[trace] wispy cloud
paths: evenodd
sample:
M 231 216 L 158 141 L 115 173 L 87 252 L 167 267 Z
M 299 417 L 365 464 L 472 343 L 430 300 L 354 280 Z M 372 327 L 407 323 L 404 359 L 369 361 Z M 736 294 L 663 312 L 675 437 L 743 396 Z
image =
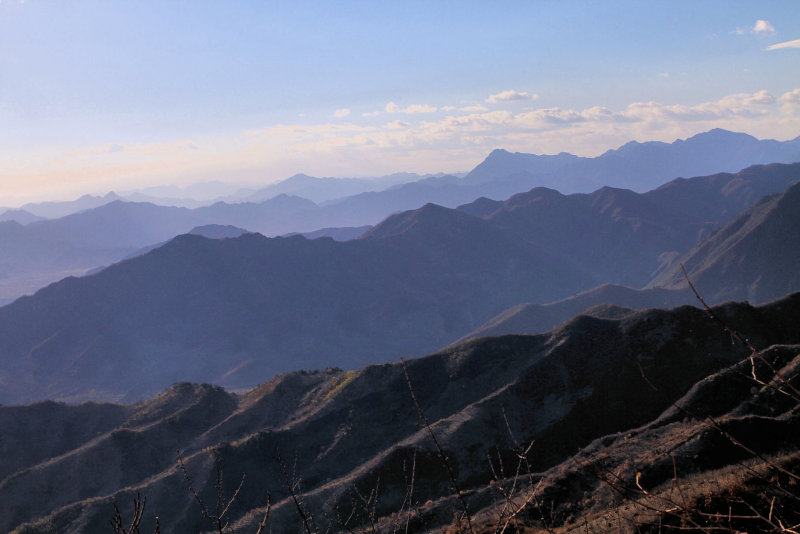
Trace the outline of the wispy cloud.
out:
M 343 109 L 338 109 L 334 112 L 334 116 L 338 118 L 342 118 L 348 116 L 351 112 L 351 110 L 346 108 L 341 108 Z
M 543 153 L 556 153 L 564 150 L 582 155 L 595 155 L 632 139 L 670 141 L 717 127 L 773 138 L 793 138 L 800 129 L 800 87 L 776 96 L 766 90 L 749 93 L 737 93 L 694 104 L 679 104 L 654 101 L 636 101 L 620 107 L 590 106 L 582 108 L 544 107 L 516 111 L 499 107 L 465 106 L 439 114 L 392 115 L 411 108 L 396 106 L 380 113 L 385 120 L 350 115 L 316 123 L 307 119 L 301 124 L 276 124 L 245 132 L 233 138 L 204 139 L 201 148 L 189 140 L 145 144 L 113 142 L 76 152 L 41 167 L 37 175 L 31 170 L 10 171 L 7 165 L 0 176 L 13 176 L 15 180 L 55 187 L 67 173 L 77 183 L 137 177 L 138 183 L 213 172 L 230 177 L 241 171 L 277 179 L 299 172 L 324 175 L 381 174 L 403 169 L 419 172 L 470 168 L 481 161 L 492 148 L 502 147 L 512 151 Z
M 496 94 L 490 95 L 485 101 L 489 103 L 495 103 L 519 101 L 530 101 L 538 99 L 539 95 L 535 93 L 523 92 L 519 92 L 515 90 L 507 90 Z
M 787 41 L 771 45 L 765 49 L 770 51 L 773 50 L 788 48 L 800 48 L 800 38 L 795 40 Z
M 419 114 L 420 113 L 432 113 L 437 111 L 437 108 L 429 105 L 419 105 L 421 104 L 410 105 L 404 108 L 399 106 L 393 102 L 388 102 L 384 110 L 389 113 Z
M 461 110 L 459 111 L 470 112 L 476 112 L 489 111 L 487 110 L 489 109 L 484 106 L 480 105 L 474 105 L 470 106 L 465 106 L 457 109 Z
M 727 95 L 717 100 L 691 105 L 661 103 L 653 101 L 632 103 L 621 109 L 596 106 L 580 109 L 552 107 L 535 109 L 517 113 L 507 110 L 489 110 L 478 107 L 459 108 L 459 112 L 441 118 L 416 121 L 395 120 L 372 126 L 352 124 L 329 124 L 298 126 L 285 125 L 254 132 L 260 140 L 292 145 L 292 150 L 331 151 L 359 147 L 359 158 L 366 158 L 369 150 L 374 152 L 404 150 L 410 154 L 424 150 L 438 150 L 445 154 L 468 149 L 478 151 L 501 146 L 532 150 L 538 145 L 560 150 L 571 144 L 564 138 L 583 139 L 585 145 L 599 145 L 610 136 L 623 142 L 632 138 L 655 138 L 673 135 L 677 137 L 688 129 L 694 132 L 717 126 L 743 130 L 744 123 L 777 118 L 776 104 L 793 105 L 800 96 L 800 89 L 777 98 L 767 91 Z M 563 143 L 558 147 L 554 146 L 556 141 Z M 535 145 L 523 147 L 523 142 Z

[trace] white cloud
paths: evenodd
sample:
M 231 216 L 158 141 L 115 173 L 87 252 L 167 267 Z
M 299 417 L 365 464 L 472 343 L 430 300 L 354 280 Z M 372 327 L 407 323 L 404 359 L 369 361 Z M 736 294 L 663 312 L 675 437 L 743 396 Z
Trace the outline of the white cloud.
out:
M 436 112 L 437 108 L 432 106 L 416 104 L 417 105 L 409 105 L 408 107 L 404 108 L 399 107 L 396 103 L 390 101 L 386 104 L 385 111 L 389 113 L 402 113 L 407 114 L 430 113 Z
M 659 73 L 659 76 L 663 78 L 668 78 L 670 76 L 669 72 L 661 72 L 663 73 Z
M 775 28 L 769 21 L 758 19 L 751 30 L 752 33 L 757 34 L 770 34 L 775 33 Z
M 346 117 L 350 114 L 351 110 L 346 108 L 341 108 L 343 109 L 338 109 L 334 112 L 334 116 L 338 118 Z
M 800 111 L 800 87 L 791 91 L 783 94 L 777 99 L 781 104 L 781 112 L 785 115 L 793 115 L 799 111 Z
M 410 105 L 402 112 L 410 114 L 419 113 L 429 113 L 436 112 L 437 108 L 432 106 L 426 105 Z
M 800 48 L 800 39 L 795 39 L 797 40 L 788 41 L 775 44 L 767 47 L 766 50 L 774 50 L 788 48 Z
M 538 93 L 519 92 L 515 90 L 507 90 L 496 94 L 490 95 L 485 101 L 491 103 L 496 103 L 518 101 L 529 101 L 538 99 Z
M 554 107 L 535 109 L 517 113 L 507 110 L 468 109 L 434 120 L 396 120 L 373 126 L 327 124 L 323 125 L 292 126 L 288 125 L 259 132 L 260 141 L 281 145 L 291 144 L 293 150 L 345 150 L 348 146 L 377 151 L 402 149 L 412 154 L 418 151 L 441 151 L 445 154 L 460 151 L 501 146 L 530 151 L 532 147 L 523 144 L 537 142 L 554 149 L 581 152 L 577 147 L 556 146 L 556 142 L 567 143 L 567 138 L 582 138 L 586 146 L 599 142 L 612 138 L 621 142 L 632 139 L 675 138 L 687 132 L 691 134 L 715 127 L 725 127 L 735 130 L 753 130 L 747 126 L 777 119 L 777 99 L 767 91 L 727 95 L 717 100 L 690 105 L 680 104 L 665 104 L 653 101 L 635 102 L 617 110 L 602 106 L 574 109 Z M 780 104 L 793 105 L 800 96 L 800 89 L 780 97 Z M 404 109 L 391 104 L 387 109 L 396 113 Z M 368 157 L 359 152 L 359 158 Z
M 476 112 L 489 111 L 487 110 L 489 109 L 484 106 L 480 105 L 475 105 L 471 106 L 466 106 L 459 108 L 460 111 L 469 112 Z
M 791 134 L 800 128 L 800 118 L 777 106 L 796 106 L 800 98 L 800 88 L 776 98 L 767 91 L 726 95 L 716 100 L 689 105 L 662 103 L 653 101 L 635 102 L 616 110 L 602 105 L 578 109 L 553 107 L 528 110 L 516 113 L 506 109 L 464 111 L 460 109 L 441 118 L 423 119 L 409 116 L 407 120 L 393 120 L 374 125 L 343 124 L 283 125 L 254 132 L 253 159 L 266 152 L 296 155 L 298 161 L 313 161 L 315 165 L 335 161 L 345 166 L 349 160 L 374 165 L 372 172 L 391 172 L 390 163 L 402 167 L 401 162 L 411 162 L 417 166 L 426 161 L 453 161 L 453 165 L 464 166 L 463 161 L 480 161 L 490 149 L 498 147 L 526 152 L 556 152 L 564 150 L 584 155 L 595 154 L 633 139 L 669 141 L 718 127 L 769 137 L 795 137 Z M 396 113 L 404 109 L 394 105 L 387 108 Z M 325 174 L 331 174 L 332 170 L 319 169 Z
M 778 100 L 784 103 L 789 103 L 800 104 L 800 87 L 789 92 L 787 92 L 781 95 Z
M 387 108 L 398 116 L 381 112 L 378 119 L 364 119 L 351 113 L 346 121 L 331 117 L 324 123 L 274 124 L 231 138 L 169 140 L 153 143 L 138 143 L 125 140 L 84 149 L 60 160 L 44 161 L 36 170 L 20 165 L 11 171 L 7 164 L 0 174 L 21 182 L 58 184 L 66 174 L 77 183 L 101 182 L 111 176 L 116 180 L 137 178 L 138 183 L 211 172 L 229 175 L 246 171 L 277 178 L 299 172 L 322 175 L 379 174 L 393 172 L 401 168 L 421 172 L 470 168 L 481 161 L 492 148 L 501 147 L 511 151 L 550 153 L 567 151 L 581 155 L 596 155 L 633 139 L 671 141 L 717 127 L 769 138 L 794 138 L 800 130 L 800 87 L 775 96 L 767 91 L 731 94 L 703 102 L 683 103 L 640 101 L 617 107 L 589 106 L 581 108 L 547 107 L 518 110 L 464 106 L 468 109 L 453 109 L 442 115 L 420 114 L 398 115 L 409 108 L 392 105 Z

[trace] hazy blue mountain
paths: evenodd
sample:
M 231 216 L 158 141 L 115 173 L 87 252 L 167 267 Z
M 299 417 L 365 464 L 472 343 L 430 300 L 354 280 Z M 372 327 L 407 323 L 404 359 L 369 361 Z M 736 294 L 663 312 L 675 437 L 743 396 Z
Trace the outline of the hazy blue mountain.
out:
M 204 225 L 195 227 L 187 233 L 191 235 L 196 235 L 212 239 L 234 238 L 250 232 L 244 229 L 229 225 L 218 225 L 213 224 L 209 225 Z M 169 239 L 161 242 L 141 248 L 125 256 L 123 260 L 131 259 L 148 253 L 167 244 Z M 86 275 L 93 275 L 108 267 L 105 265 L 87 271 Z
M 317 227 L 324 222 L 326 226 L 360 226 L 366 224 L 375 224 L 394 213 L 420 208 L 429 202 L 451 208 L 475 198 L 480 193 L 476 188 L 459 185 L 415 182 L 401 185 L 378 192 L 366 192 L 329 203 L 321 207 L 313 220 Z
M 138 192 L 132 192 L 124 195 L 120 195 L 119 199 L 127 202 L 150 203 L 161 206 L 169 206 L 191 208 L 196 208 L 208 205 L 213 202 L 196 200 L 190 198 L 176 197 L 161 197 L 145 194 Z
M 354 228 L 377 224 L 389 214 L 417 208 L 432 200 L 451 207 L 480 197 L 486 183 L 473 186 L 457 185 L 459 178 L 444 175 L 391 188 L 384 191 L 363 193 L 321 207 L 306 199 L 281 194 L 264 203 L 217 203 L 196 210 L 117 201 L 62 218 L 32 223 L 28 230 L 0 226 L 0 244 L 5 244 L 5 256 L 0 264 L 0 299 L 12 299 L 69 275 L 78 275 L 121 259 L 203 224 L 231 225 L 271 236 L 297 232 L 334 236 L 327 228 Z M 764 194 L 778 192 L 798 179 L 798 165 L 754 166 L 738 173 L 675 180 L 642 196 L 608 187 L 585 196 L 561 195 L 541 188 L 506 201 L 509 213 L 494 214 L 495 222 L 506 224 L 538 243 L 574 258 L 603 281 L 637 286 L 647 283 L 654 272 L 688 249 L 705 229 L 725 222 Z M 481 198 L 458 209 L 484 218 L 500 211 L 504 203 Z M 604 252 L 609 242 L 618 250 L 613 256 Z M 357 233 L 337 234 L 336 239 L 353 238 Z
M 458 207 L 460 211 L 484 216 L 486 220 L 515 232 L 519 236 L 559 255 L 570 258 L 574 263 L 604 282 L 640 287 L 648 283 L 663 261 L 663 255 L 673 251 L 684 252 L 693 246 L 703 232 L 710 229 L 712 225 L 691 222 L 653 203 L 643 196 L 628 190 L 605 187 L 590 194 L 563 195 L 555 190 L 540 188 L 516 195 L 503 202 L 493 202 L 482 199 L 471 205 Z
M 152 186 L 133 191 L 122 193 L 127 198 L 131 198 L 138 194 L 152 198 L 165 199 L 172 198 L 206 202 L 218 200 L 223 197 L 229 196 L 244 187 L 244 184 L 229 183 L 216 180 L 199 182 L 183 186 L 167 185 Z
M 351 178 L 319 178 L 301 174 L 297 174 L 277 183 L 261 188 L 246 196 L 244 200 L 256 202 L 265 200 L 280 194 L 288 194 L 303 197 L 319 203 L 360 193 L 384 188 L 389 186 L 365 179 Z M 414 177 L 410 177 L 409 181 L 413 181 Z
M 198 235 L 212 239 L 235 238 L 250 232 L 249 231 L 235 226 L 229 225 L 208 224 L 208 225 L 197 226 L 188 232 L 189 234 Z
M 649 283 L 655 275 L 696 244 L 703 236 L 726 222 L 765 195 L 783 191 L 791 184 L 800 181 L 800 164 L 773 164 L 764 166 L 753 166 L 734 174 L 723 174 L 675 180 L 645 194 L 639 194 L 629 190 L 604 187 L 590 194 L 564 195 L 548 188 L 535 188 L 501 202 L 483 198 L 459 207 L 460 211 L 482 218 L 514 231 L 520 236 L 556 253 L 570 258 L 579 266 L 605 282 L 641 287 Z
M 369 190 L 370 185 L 363 180 L 352 178 L 319 178 L 301 174 L 297 174 L 286 179 L 271 185 L 256 190 L 244 196 L 243 200 L 257 202 L 269 199 L 280 194 L 296 195 L 313 201 L 317 203 L 336 198 L 348 196 Z
M 84 195 L 77 199 L 72 201 L 48 201 L 44 202 L 28 203 L 22 206 L 21 209 L 42 217 L 50 219 L 61 217 L 81 211 L 98 207 L 120 199 L 120 198 L 115 192 L 110 192 L 103 196 Z
M 217 204 L 196 209 L 157 206 L 147 203 L 115 202 L 58 219 L 31 223 L 30 228 L 0 227 L 0 239 L 5 255 L 0 265 L 0 301 L 12 299 L 69 275 L 80 275 L 149 248 L 202 224 L 230 225 L 272 236 L 298 232 L 333 236 L 332 231 L 318 229 L 353 228 L 377 224 L 389 213 L 418 208 L 430 198 L 450 207 L 479 197 L 485 184 L 474 186 L 454 185 L 460 179 L 443 175 L 423 181 L 394 187 L 381 192 L 362 193 L 321 207 L 306 199 L 282 195 L 261 203 Z M 778 192 L 799 178 L 798 165 L 752 166 L 738 173 L 675 180 L 642 196 L 606 187 L 590 195 L 564 195 L 539 188 L 504 202 L 481 198 L 458 209 L 482 217 L 489 217 L 539 244 L 572 257 L 601 281 L 640 286 L 650 281 L 651 275 L 687 250 L 706 229 L 723 223 L 764 194 Z M 336 233 L 336 239 L 350 239 L 359 232 Z M 605 254 L 608 245 L 618 252 Z
M 497 150 L 465 177 L 465 181 L 472 183 L 499 182 L 516 182 L 521 190 L 539 186 L 556 189 L 563 193 L 586 192 L 605 186 L 630 189 L 641 192 L 657 187 L 665 181 L 679 177 L 697 176 L 720 172 L 734 172 L 755 164 L 800 162 L 800 137 L 790 141 L 760 140 L 746 134 L 715 129 L 674 143 L 652 142 L 631 142 L 593 158 L 578 158 L 565 153 L 554 156 L 541 156 Z
M 44 220 L 45 217 L 38 216 L 21 209 L 7 209 L 0 214 L 0 222 L 10 221 L 14 221 L 20 224 L 25 225 L 35 221 Z
M 645 198 L 665 209 L 672 211 L 688 221 L 699 222 L 727 223 L 765 196 L 784 192 L 789 186 L 800 181 L 800 163 L 788 164 L 777 164 L 749 166 L 736 173 L 721 173 L 687 179 L 678 178 L 644 194 Z
M 239 201 L 256 202 L 267 200 L 281 194 L 297 196 L 309 199 L 317 203 L 323 203 L 366 192 L 380 191 L 392 187 L 421 180 L 427 177 L 434 177 L 439 175 L 421 175 L 413 173 L 401 172 L 383 176 L 359 178 L 339 177 L 315 177 L 300 173 L 278 182 L 261 188 L 253 189 L 244 189 L 233 195 L 228 196 L 225 200 L 231 202 Z
M 591 532 L 606 532 L 631 510 L 630 500 L 620 498 L 607 477 L 646 489 L 653 505 L 691 490 L 692 511 L 707 505 L 712 520 L 721 487 L 733 494 L 717 506 L 728 526 L 728 506 L 751 483 L 758 507 L 776 514 L 795 509 L 793 500 L 772 499 L 773 491 L 798 493 L 794 484 L 763 485 L 767 461 L 795 472 L 799 442 L 797 403 L 775 387 L 774 369 L 758 360 L 752 368 L 748 353 L 701 310 L 686 306 L 670 310 L 645 310 L 614 319 L 580 316 L 545 335 L 481 338 L 421 358 L 346 371 L 333 369 L 287 373 L 239 395 L 208 384 L 177 383 L 157 396 L 135 405 L 42 403 L 0 407 L 2 470 L 0 474 L 1 530 L 43 534 L 50 532 L 108 533 L 113 500 L 129 519 L 133 496 L 147 497 L 141 532 L 152 532 L 157 514 L 163 532 L 200 532 L 210 529 L 175 462 L 177 449 L 201 499 L 215 505 L 218 465 L 226 497 L 242 486 L 228 515 L 236 532 L 256 532 L 270 493 L 272 506 L 267 527 L 273 532 L 294 532 L 302 525 L 285 483 L 287 471 L 295 476 L 302 506 L 314 515 L 319 530 L 393 532 L 399 518 L 410 517 L 409 532 L 446 531 L 458 509 L 448 476 L 412 401 L 408 382 L 438 439 L 473 518 L 476 532 L 491 532 L 505 502 L 497 486 L 513 488 L 520 503 L 534 491 L 539 506 L 520 511 L 518 522 L 534 531 L 544 513 L 549 527 L 591 526 Z M 714 313 L 765 351 L 759 354 L 790 381 L 799 377 L 800 295 L 794 294 L 767 306 L 732 304 L 715 308 Z M 651 522 L 640 512 L 634 525 L 655 531 L 674 515 L 654 513 Z M 357 496 L 379 494 L 379 504 L 364 514 Z M 402 507 L 413 483 L 411 515 Z M 521 450 L 527 452 L 518 478 L 514 478 Z M 755 372 L 764 383 L 752 381 Z
M 562 259 L 483 220 L 430 204 L 418 210 L 394 215 L 356 240 L 335 243 L 332 239 L 268 238 L 253 233 L 236 238 L 212 240 L 185 234 L 144 255 L 111 266 L 92 276 L 66 279 L 0 309 L 0 352 L 0 402 L 40 399 L 142 398 L 177 380 L 210 381 L 237 387 L 250 386 L 278 372 L 335 365 L 350 367 L 428 352 L 459 338 L 518 301 L 548 302 L 596 285 L 597 281 Z M 122 383 L 112 377 L 126 376 Z
M 302 233 L 302 235 L 308 239 L 317 239 L 323 237 L 329 237 L 337 241 L 346 241 L 359 238 L 365 233 L 373 227 L 370 225 L 364 225 L 366 226 L 352 227 L 341 227 L 323 228 L 315 231 Z M 290 237 L 298 234 L 294 233 L 283 235 L 283 237 Z
M 237 226 L 266 235 L 280 235 L 293 230 L 306 219 L 312 218 L 319 207 L 308 199 L 282 194 L 265 201 L 256 203 L 252 202 L 230 203 L 217 202 L 211 205 L 193 210 L 193 216 L 202 224 L 216 224 Z M 308 229 L 315 229 L 319 226 L 312 226 Z
M 494 149 L 487 158 L 466 175 L 464 179 L 466 183 L 475 184 L 501 180 L 516 176 L 522 178 L 526 175 L 549 175 L 560 170 L 569 165 L 585 158 L 562 152 L 557 155 L 539 155 L 516 152 L 512 153 L 502 149 Z
M 39 222 L 34 222 L 24 226 L 14 221 L 0 222 L 0 300 L 8 301 L 25 294 L 31 294 L 38 289 L 67 276 L 83 275 L 88 269 L 101 265 L 106 265 L 121 258 L 132 251 L 134 247 L 118 246 L 112 243 L 92 244 L 70 236 L 65 236 L 61 231 L 50 231 L 48 227 L 39 226 L 51 222 L 47 220 Z
M 691 279 L 701 293 L 713 302 L 731 299 L 748 300 L 757 303 L 768 301 L 800 288 L 800 184 L 795 184 L 781 194 L 765 198 L 716 232 L 708 236 L 652 281 L 650 287 L 683 288 L 687 285 L 679 264 L 683 263 Z
M 0 299 L 12 299 L 35 290 L 70 275 L 81 275 L 140 252 L 199 226 L 210 224 L 229 225 L 264 231 L 286 232 L 294 228 L 305 213 L 316 209 L 316 205 L 308 200 L 282 195 L 263 203 L 217 204 L 195 209 L 161 206 L 148 203 L 133 203 L 116 200 L 103 205 L 59 218 L 33 222 L 23 227 L 17 224 L 0 224 L 0 250 L 4 251 L 0 264 Z
M 538 334 L 552 330 L 578 314 L 583 314 L 605 318 L 614 318 L 627 315 L 641 309 L 652 308 L 669 308 L 681 305 L 700 305 L 694 295 L 687 289 L 666 289 L 662 288 L 638 289 L 609 284 L 605 284 L 561 300 L 546 304 L 523 303 L 512 307 L 489 320 L 483 325 L 460 339 L 457 343 L 481 337 L 511 334 Z

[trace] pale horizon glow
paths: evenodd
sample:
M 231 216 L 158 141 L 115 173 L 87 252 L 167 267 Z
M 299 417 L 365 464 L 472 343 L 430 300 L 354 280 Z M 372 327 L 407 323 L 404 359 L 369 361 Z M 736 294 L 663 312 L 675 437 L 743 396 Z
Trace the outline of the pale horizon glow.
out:
M 268 3 L 218 4 L 136 3 L 132 5 L 83 0 L 67 3 L 27 0 L 0 4 L 0 207 L 171 184 L 182 186 L 212 180 L 264 186 L 300 172 L 315 176 L 363 177 L 405 172 L 425 173 L 470 171 L 495 148 L 541 154 L 565 152 L 592 157 L 632 140 L 673 142 L 716 127 L 769 139 L 788 140 L 800 135 L 800 81 L 796 77 L 800 38 L 800 3 L 758 5 L 714 1 L 699 5 L 625 2 L 611 10 L 588 2 L 552 3 L 512 2 L 497 6 L 480 2 L 375 4 L 358 1 L 343 7 L 317 1 L 300 7 Z

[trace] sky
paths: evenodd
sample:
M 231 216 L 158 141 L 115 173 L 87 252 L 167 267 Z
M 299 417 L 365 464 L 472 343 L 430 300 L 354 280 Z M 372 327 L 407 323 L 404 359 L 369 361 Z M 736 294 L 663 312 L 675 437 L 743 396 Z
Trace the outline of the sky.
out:
M 800 1 L 568 1 L 387 1 L 287 2 L 231 0 L 0 0 L 0 206 L 36 199 L 61 199 L 168 184 L 182 185 L 212 180 L 266 185 L 300 172 L 316 176 L 375 176 L 402 171 L 424 173 L 469 171 L 496 148 L 537 154 L 567 152 L 591 157 L 630 141 L 671 141 L 718 127 L 782 141 L 800 136 Z

